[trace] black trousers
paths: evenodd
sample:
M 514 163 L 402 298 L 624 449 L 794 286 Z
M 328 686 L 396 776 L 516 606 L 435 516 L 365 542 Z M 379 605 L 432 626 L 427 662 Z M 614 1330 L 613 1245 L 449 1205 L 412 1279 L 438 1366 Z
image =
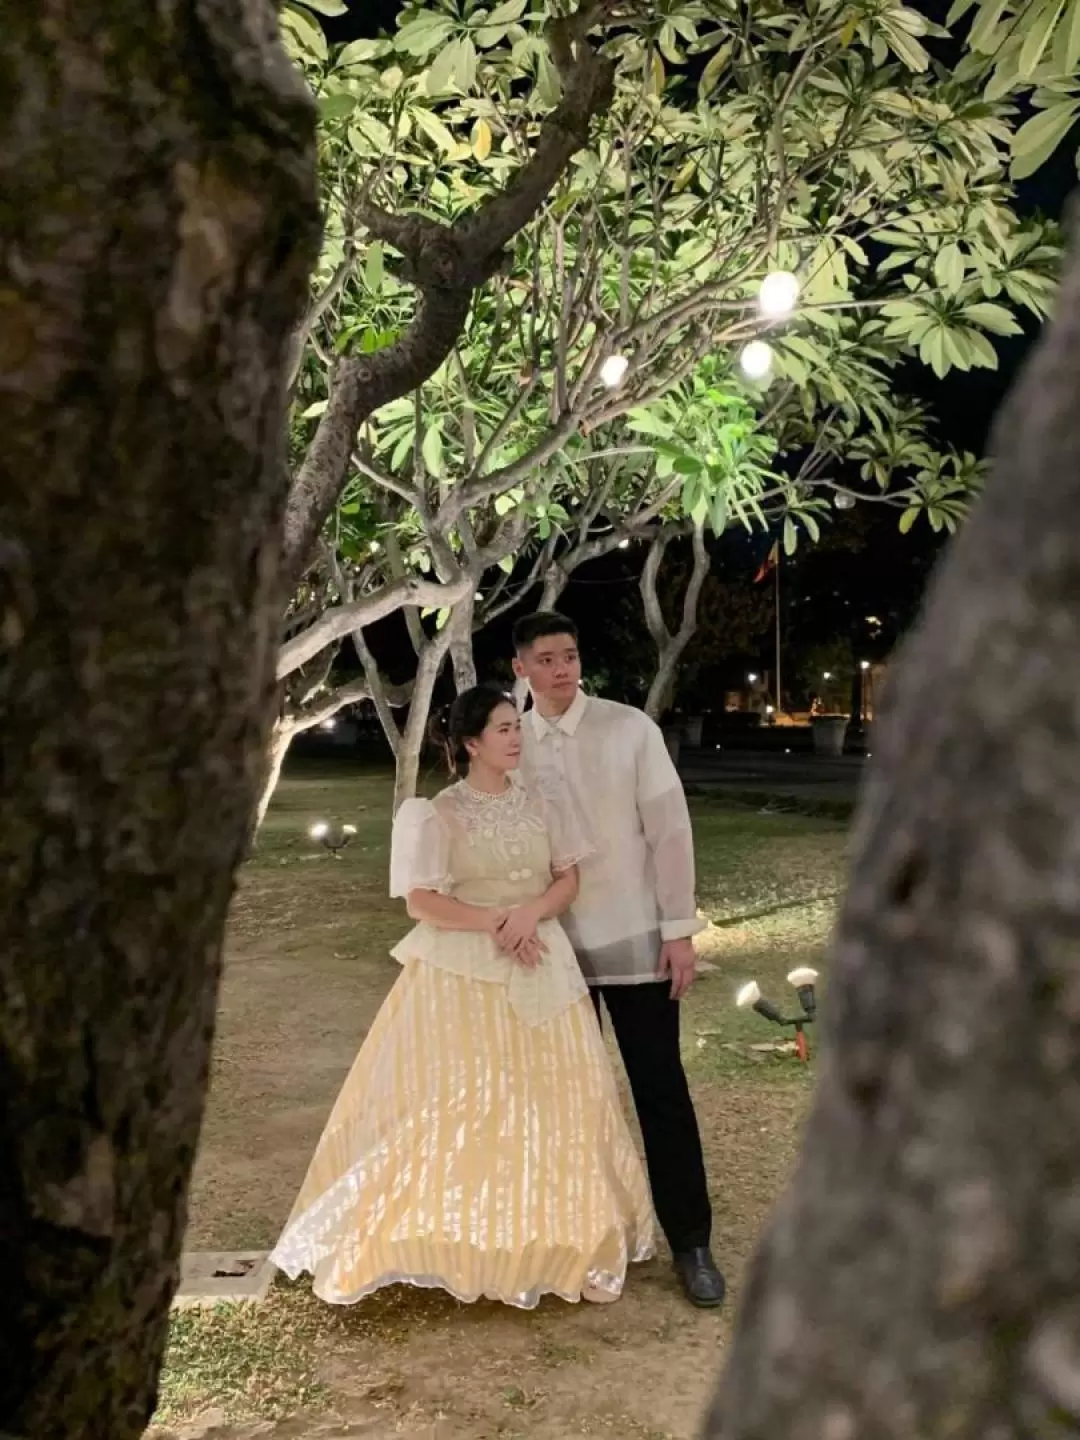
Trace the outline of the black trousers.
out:
M 674 1254 L 710 1244 L 712 1218 L 699 1130 L 680 1053 L 680 1003 L 671 1000 L 669 982 L 593 987 L 591 993 L 601 1022 L 600 998 L 604 1001 L 626 1069 L 642 1133 L 651 1188 L 658 1220 Z

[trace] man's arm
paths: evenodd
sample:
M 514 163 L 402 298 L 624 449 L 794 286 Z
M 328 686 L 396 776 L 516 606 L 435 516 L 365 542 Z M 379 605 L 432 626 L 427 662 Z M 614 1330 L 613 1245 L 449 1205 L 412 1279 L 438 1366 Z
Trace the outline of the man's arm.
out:
M 639 750 L 637 772 L 637 802 L 639 815 L 654 871 L 662 947 L 659 978 L 672 978 L 672 998 L 680 999 L 694 979 L 695 959 L 690 938 L 705 927 L 697 914 L 695 890 L 695 862 L 691 824 L 683 788 L 660 729 L 648 719 Z

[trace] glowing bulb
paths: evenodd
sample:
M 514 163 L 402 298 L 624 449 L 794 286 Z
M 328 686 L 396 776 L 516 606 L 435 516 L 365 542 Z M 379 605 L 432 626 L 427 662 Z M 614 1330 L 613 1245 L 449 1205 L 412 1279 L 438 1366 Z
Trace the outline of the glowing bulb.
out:
M 607 388 L 614 389 L 619 387 L 625 378 L 629 367 L 629 360 L 621 354 L 614 354 L 607 357 L 603 363 L 600 373 L 602 382 Z
M 381 545 L 377 540 L 372 540 L 369 545 L 369 552 L 374 555 L 381 552 Z
M 629 539 L 624 538 L 618 542 L 618 548 L 621 550 L 625 550 L 629 548 L 630 544 Z
M 357 833 L 357 828 L 353 825 L 349 824 L 345 824 L 342 828 L 343 835 L 350 836 L 355 836 Z
M 775 707 L 769 703 L 765 708 L 766 709 L 766 713 L 770 715 L 775 713 Z
M 740 365 L 745 375 L 752 379 L 764 379 L 771 373 L 773 355 L 771 349 L 764 341 L 756 340 L 745 345 L 740 355 Z
M 864 660 L 860 662 L 860 669 L 865 672 L 871 668 L 869 661 Z
M 774 271 L 766 275 L 761 284 L 758 294 L 758 307 L 761 314 L 767 318 L 778 319 L 787 317 L 794 311 L 800 288 L 798 278 L 790 271 Z
M 789 984 L 796 988 L 816 984 L 818 977 L 818 973 L 815 969 L 808 967 L 799 967 L 791 971 L 786 977 Z
M 822 678 L 827 681 L 832 679 L 832 671 L 824 671 Z
M 761 998 L 760 989 L 756 981 L 750 981 L 742 986 L 736 994 L 736 1004 L 738 1008 L 749 1008 L 756 1004 Z
M 748 683 L 752 685 L 756 683 L 758 679 L 758 675 L 754 672 L 750 672 L 747 677 Z
M 310 838 L 317 840 L 323 840 L 329 835 L 329 825 L 325 822 L 318 822 L 311 826 L 309 832 Z
M 834 505 L 837 510 L 848 510 L 854 507 L 855 503 L 855 497 L 849 493 L 843 492 L 837 492 L 834 497 Z
M 321 723 L 320 728 L 324 731 L 333 731 L 336 726 L 336 719 L 330 718 Z

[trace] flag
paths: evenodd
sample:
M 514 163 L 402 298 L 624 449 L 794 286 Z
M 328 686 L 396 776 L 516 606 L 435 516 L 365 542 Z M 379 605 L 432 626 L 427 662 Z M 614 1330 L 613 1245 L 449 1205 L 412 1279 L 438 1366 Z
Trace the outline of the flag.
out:
M 754 583 L 759 583 L 766 579 L 776 568 L 779 562 L 779 541 L 774 543 L 754 578 Z

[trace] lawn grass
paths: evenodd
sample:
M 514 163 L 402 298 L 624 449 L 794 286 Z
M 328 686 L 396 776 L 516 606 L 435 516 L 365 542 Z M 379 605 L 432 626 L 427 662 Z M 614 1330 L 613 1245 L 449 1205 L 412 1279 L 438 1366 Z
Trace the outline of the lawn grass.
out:
M 276 1286 L 265 1306 L 176 1313 L 163 1381 L 158 1424 L 178 1427 L 209 1408 L 227 1425 L 284 1421 L 299 1414 L 347 1417 L 368 1435 L 439 1434 L 440 1440 L 525 1435 L 537 1440 L 612 1433 L 655 1440 L 686 1440 L 695 1433 L 731 1319 L 687 1311 L 664 1262 L 633 1272 L 625 1298 L 614 1308 L 546 1304 L 529 1316 L 485 1304 L 463 1308 L 437 1292 L 387 1291 L 345 1311 L 322 1306 L 304 1283 Z M 269 1249 L 282 1226 L 334 1096 L 398 968 L 387 953 L 407 925 L 401 906 L 386 897 L 392 787 L 387 773 L 339 766 L 300 766 L 285 777 L 238 890 L 230 924 L 209 1107 L 193 1187 L 188 1245 L 193 1249 Z M 835 819 L 768 813 L 694 797 L 701 906 L 711 922 L 699 945 L 710 967 L 684 1006 L 684 1051 L 698 1109 L 716 1209 L 715 1248 L 738 1292 L 740 1275 L 769 1206 L 791 1165 L 815 1069 L 753 1046 L 776 1038 L 767 1023 L 733 1006 L 735 988 L 750 977 L 781 1002 L 790 997 L 783 977 L 795 964 L 821 964 L 842 880 L 846 829 Z M 307 830 L 319 819 L 353 824 L 358 834 L 337 860 L 313 845 Z

